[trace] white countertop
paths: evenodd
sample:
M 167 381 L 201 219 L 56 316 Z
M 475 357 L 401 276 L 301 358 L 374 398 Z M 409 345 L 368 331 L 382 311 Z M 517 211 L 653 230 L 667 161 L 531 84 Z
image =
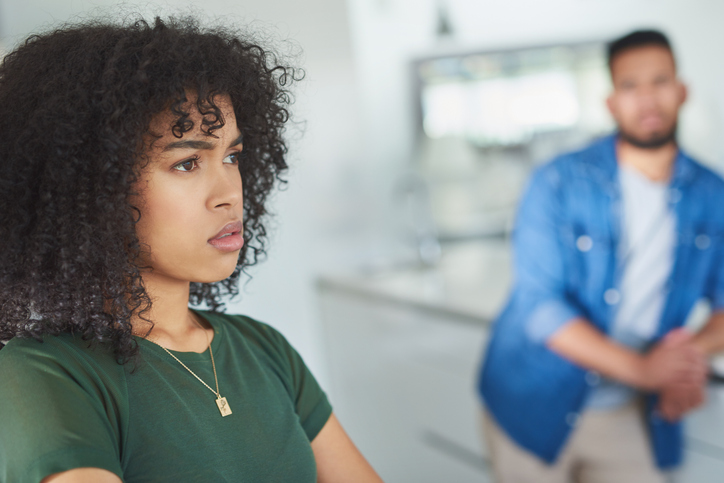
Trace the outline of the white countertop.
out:
M 489 324 L 497 315 L 505 303 L 511 282 L 511 251 L 508 242 L 496 240 L 457 244 L 444 250 L 441 261 L 434 268 L 417 266 L 411 264 L 383 269 L 350 271 L 345 273 L 329 274 L 320 277 L 319 286 L 324 289 L 340 290 L 353 293 L 359 296 L 372 298 L 379 302 L 405 305 L 434 312 L 443 313 L 467 322 Z

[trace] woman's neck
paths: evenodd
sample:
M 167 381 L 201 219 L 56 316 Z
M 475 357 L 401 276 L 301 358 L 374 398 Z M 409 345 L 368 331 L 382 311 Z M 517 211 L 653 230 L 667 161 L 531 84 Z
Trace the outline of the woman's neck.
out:
M 213 328 L 207 327 L 205 322 L 192 314 L 188 307 L 190 282 L 186 281 L 172 280 L 166 277 L 144 272 L 142 276 L 145 289 L 151 299 L 152 305 L 151 309 L 144 314 L 144 318 L 150 320 L 153 325 L 138 317 L 132 321 L 133 331 L 135 335 L 149 339 L 170 350 L 201 352 L 206 350 L 214 333 Z

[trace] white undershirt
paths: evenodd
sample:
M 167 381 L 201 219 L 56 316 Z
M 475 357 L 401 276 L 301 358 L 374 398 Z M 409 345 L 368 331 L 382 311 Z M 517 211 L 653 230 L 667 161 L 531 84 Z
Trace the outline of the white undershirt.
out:
M 667 297 L 666 287 L 673 265 L 676 240 L 676 220 L 668 202 L 668 182 L 653 182 L 634 168 L 621 165 L 619 171 L 622 201 L 621 235 L 617 260 L 623 276 L 619 287 L 620 299 L 609 337 L 637 351 L 641 351 L 656 334 Z M 633 389 L 604 379 L 598 388 L 592 392 L 588 405 L 595 408 L 615 408 L 625 404 L 636 394 Z
M 676 237 L 676 221 L 667 199 L 668 183 L 652 181 L 634 169 L 623 166 L 619 169 L 623 207 L 622 234 L 620 246 L 619 259 L 623 272 L 620 288 L 621 298 L 614 324 L 614 333 L 625 332 L 633 334 L 642 339 L 643 345 L 655 335 L 667 296 L 666 285 L 673 266 Z

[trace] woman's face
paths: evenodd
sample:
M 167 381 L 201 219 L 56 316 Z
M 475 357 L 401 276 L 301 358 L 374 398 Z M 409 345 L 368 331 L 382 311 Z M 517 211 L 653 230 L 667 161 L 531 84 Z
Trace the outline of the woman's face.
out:
M 135 227 L 145 255 L 138 265 L 151 268 L 150 275 L 155 278 L 161 277 L 172 281 L 209 283 L 225 279 L 233 273 L 243 243 L 241 229 L 243 211 L 242 182 L 238 165 L 242 144 L 233 108 L 228 96 L 219 96 L 214 101 L 222 112 L 225 125 L 210 136 L 200 130 L 202 115 L 193 106 L 190 118 L 196 127 L 178 139 L 171 131 L 173 117 L 170 112 L 161 114 L 154 119 L 150 130 L 162 137 L 153 141 L 147 153 L 149 162 L 143 171 L 136 187 L 140 198 L 135 205 L 141 210 L 141 218 Z M 228 231 L 233 233 L 222 238 L 218 236 Z M 195 105 L 195 99 L 190 99 L 189 107 Z M 148 276 L 148 269 L 143 268 L 144 276 Z

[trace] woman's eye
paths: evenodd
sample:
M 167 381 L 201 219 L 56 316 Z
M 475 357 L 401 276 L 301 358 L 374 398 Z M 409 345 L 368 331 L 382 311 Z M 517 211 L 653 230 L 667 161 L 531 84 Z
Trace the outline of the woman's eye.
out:
M 238 164 L 240 160 L 241 153 L 239 152 L 235 152 L 230 154 L 224 159 L 225 163 L 227 160 L 231 161 L 227 164 Z
M 173 167 L 173 168 L 179 171 L 185 172 L 189 172 L 193 170 L 196 164 L 197 160 L 198 159 L 191 159 L 180 162 Z

